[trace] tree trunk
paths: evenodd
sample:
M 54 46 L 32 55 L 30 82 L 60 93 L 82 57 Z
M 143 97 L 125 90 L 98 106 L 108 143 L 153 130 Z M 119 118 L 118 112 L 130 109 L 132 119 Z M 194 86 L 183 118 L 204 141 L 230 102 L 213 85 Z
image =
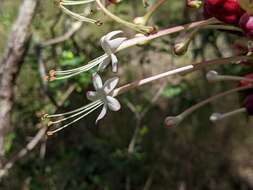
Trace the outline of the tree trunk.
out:
M 3 160 L 5 151 L 4 150 L 5 145 L 4 144 L 6 135 L 11 127 L 11 112 L 14 102 L 13 103 L 14 97 L 14 90 L 15 82 L 22 64 L 26 55 L 31 37 L 30 26 L 39 0 L 24 0 L 20 8 L 19 14 L 15 23 L 14 23 L 12 31 L 9 37 L 8 45 L 7 46 L 1 62 L 0 63 L 0 169 L 1 167 L 1 160 Z

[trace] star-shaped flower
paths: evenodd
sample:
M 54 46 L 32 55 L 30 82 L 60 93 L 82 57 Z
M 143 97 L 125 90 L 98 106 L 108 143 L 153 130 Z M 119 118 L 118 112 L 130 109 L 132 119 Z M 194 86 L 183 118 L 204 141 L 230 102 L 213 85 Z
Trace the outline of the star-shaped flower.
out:
M 107 58 L 103 60 L 103 62 L 99 64 L 98 70 L 103 70 L 108 66 L 111 61 L 112 65 L 112 70 L 113 72 L 117 72 L 118 68 L 118 60 L 115 54 L 117 49 L 127 38 L 123 37 L 115 38 L 117 39 L 111 39 L 115 36 L 121 33 L 124 33 L 121 31 L 113 31 L 102 37 L 100 41 L 102 47 L 105 52 L 105 53 L 108 57 Z
M 100 39 L 101 45 L 105 53 L 103 55 L 96 58 L 84 65 L 80 67 L 72 69 L 59 71 L 52 70 L 47 78 L 51 81 L 54 80 L 59 80 L 69 78 L 80 74 L 84 72 L 86 72 L 92 69 L 97 66 L 98 66 L 98 71 L 103 71 L 111 62 L 112 64 L 112 68 L 113 72 L 117 72 L 118 66 L 117 67 L 118 61 L 118 60 L 115 54 L 120 45 L 128 38 L 122 37 L 111 39 L 115 36 L 123 32 L 121 31 L 113 31 L 105 35 Z
M 106 115 L 107 111 L 108 108 L 113 111 L 118 111 L 121 107 L 121 106 L 118 100 L 111 96 L 111 94 L 117 85 L 119 81 L 119 78 L 115 77 L 108 80 L 103 84 L 102 81 L 101 77 L 97 74 L 95 73 L 93 76 L 93 85 L 96 91 L 88 91 L 87 94 L 87 98 L 92 101 L 94 102 L 98 100 L 101 100 L 103 103 L 103 107 L 101 112 L 98 117 L 96 121 L 96 123 L 100 120 Z

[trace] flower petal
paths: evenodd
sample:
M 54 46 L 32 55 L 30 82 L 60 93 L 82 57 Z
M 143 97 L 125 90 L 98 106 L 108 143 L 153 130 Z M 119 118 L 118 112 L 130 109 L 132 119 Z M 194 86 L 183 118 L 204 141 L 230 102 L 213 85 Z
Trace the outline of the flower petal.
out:
M 110 42 L 106 40 L 106 36 L 103 36 L 100 41 L 101 46 L 105 53 L 107 54 L 111 54 L 111 49 L 109 43 L 107 42 Z
M 109 65 L 111 61 L 110 57 L 105 58 L 101 63 L 100 63 L 98 67 L 98 71 L 102 71 L 106 69 L 105 68 Z
M 95 89 L 96 90 L 101 89 L 103 86 L 101 77 L 96 73 L 94 73 L 93 76 L 93 85 Z
M 121 38 L 117 38 L 109 41 L 109 45 L 112 52 L 116 52 L 114 51 L 128 38 L 122 37 Z
M 123 33 L 123 31 L 119 30 L 115 31 L 113 31 L 109 33 L 106 35 L 105 36 L 105 40 L 107 41 L 111 40 L 111 38 L 121 33 Z
M 114 78 L 109 79 L 105 82 L 103 87 L 106 94 L 109 94 L 111 91 L 112 93 L 112 91 L 117 85 L 119 81 L 119 78 L 118 77 L 114 77 Z
M 104 105 L 99 115 L 96 120 L 96 125 L 98 122 L 98 121 L 102 119 L 102 117 L 103 119 L 106 114 L 107 112 L 107 107 L 108 106 Z
M 118 60 L 115 54 L 111 54 L 112 67 L 112 71 L 115 72 L 119 71 L 118 70 Z
M 116 111 L 120 110 L 121 106 L 118 100 L 110 96 L 108 96 L 106 97 L 107 101 L 107 106 L 108 106 L 110 110 L 115 111 Z
M 93 101 L 95 101 L 99 99 L 98 95 L 96 91 L 88 91 L 86 94 L 88 100 Z

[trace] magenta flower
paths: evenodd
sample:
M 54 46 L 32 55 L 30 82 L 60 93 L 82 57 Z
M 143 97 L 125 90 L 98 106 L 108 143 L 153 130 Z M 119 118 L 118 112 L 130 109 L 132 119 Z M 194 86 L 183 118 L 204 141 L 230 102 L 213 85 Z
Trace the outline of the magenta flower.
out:
M 245 11 L 242 9 L 241 8 L 238 2 L 238 0 L 205 0 L 204 9 L 204 15 L 208 15 L 216 18 L 219 20 L 229 24 L 239 25 L 238 24 L 241 17 L 244 13 Z
M 244 13 L 242 17 L 240 19 L 239 24 L 242 29 L 248 37 L 253 37 L 253 16 L 249 15 L 248 13 Z

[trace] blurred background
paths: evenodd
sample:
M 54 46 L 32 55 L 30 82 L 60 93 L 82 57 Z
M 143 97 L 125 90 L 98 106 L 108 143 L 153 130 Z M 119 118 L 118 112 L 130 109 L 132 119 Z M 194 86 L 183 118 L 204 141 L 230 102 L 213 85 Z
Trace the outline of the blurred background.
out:
M 114 22 L 99 12 L 94 12 L 94 17 L 101 18 L 104 24 L 99 27 L 85 23 L 81 24 L 64 14 L 55 4 L 53 0 L 45 0 L 38 3 L 31 26 L 32 34 L 23 64 L 19 64 L 17 75 L 12 87 L 14 91 L 11 121 L 4 139 L 4 153 L 1 159 L 3 169 L 7 162 L 12 164 L 0 182 L 0 189 L 5 190 L 59 190 L 63 189 L 84 190 L 186 190 L 242 190 L 253 189 L 253 136 L 250 118 L 244 113 L 216 123 L 211 123 L 208 118 L 212 112 L 227 112 L 242 106 L 242 98 L 240 94 L 234 94 L 215 101 L 195 112 L 176 128 L 167 129 L 164 125 L 164 118 L 169 115 L 176 115 L 198 102 L 220 92 L 236 87 L 239 83 L 231 82 L 208 83 L 205 78 L 206 70 L 200 71 L 183 76 L 174 76 L 125 93 L 118 98 L 123 108 L 118 112 L 111 112 L 96 126 L 95 121 L 99 112 L 94 113 L 77 123 L 53 136 L 42 136 L 32 149 L 26 147 L 44 126 L 39 117 L 45 112 L 62 112 L 86 105 L 86 91 L 92 89 L 91 73 L 85 73 L 71 79 L 51 82 L 44 82 L 45 72 L 57 68 L 65 69 L 78 67 L 99 56 L 103 53 L 99 43 L 100 37 L 113 30 L 123 29 L 127 37 L 134 37 L 134 32 Z M 234 54 L 232 46 L 238 35 L 222 31 L 202 30 L 194 39 L 187 53 L 180 57 L 173 54 L 171 47 L 177 35 L 171 35 L 155 40 L 148 44 L 127 49 L 117 54 L 120 61 L 119 73 L 120 85 L 168 70 L 176 66 L 180 66 L 217 58 L 230 56 Z M 201 10 L 192 10 L 186 7 L 184 1 L 169 0 L 153 16 L 149 24 L 162 28 L 175 26 L 203 19 Z M 0 58 L 4 58 L 8 40 L 23 0 L 0 0 Z M 112 12 L 125 19 L 130 21 L 137 16 L 141 16 L 146 13 L 141 1 L 125 0 L 122 3 L 108 7 Z M 224 74 L 245 74 L 250 72 L 250 66 L 229 65 L 212 68 Z M 113 75 L 109 70 L 102 75 L 105 80 Z M 77 12 L 86 8 L 81 6 L 73 9 Z

